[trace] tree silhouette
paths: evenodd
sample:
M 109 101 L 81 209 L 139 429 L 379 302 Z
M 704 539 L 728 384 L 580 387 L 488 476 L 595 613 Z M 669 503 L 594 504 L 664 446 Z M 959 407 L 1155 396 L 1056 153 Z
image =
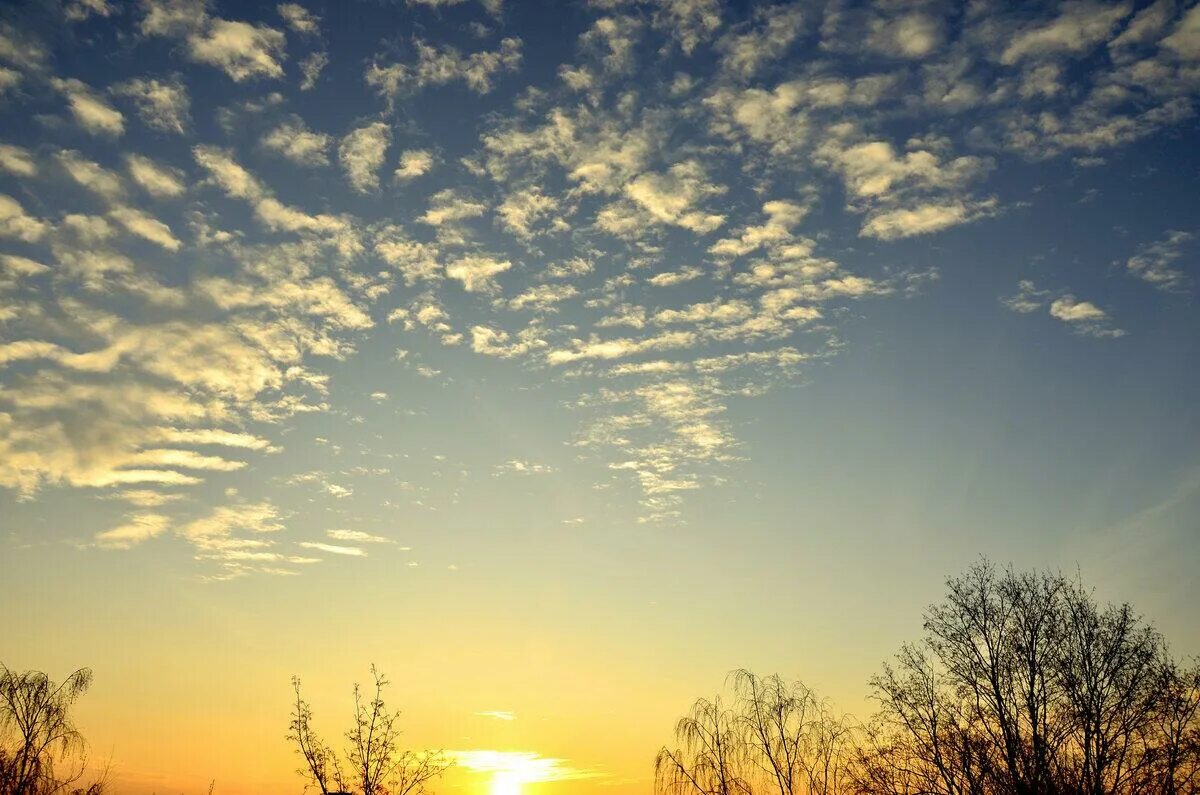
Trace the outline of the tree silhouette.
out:
M 7 795 L 52 795 L 56 793 L 83 793 L 97 795 L 105 790 L 104 778 L 85 786 L 76 786 L 85 772 L 87 760 L 86 743 L 70 719 L 70 709 L 76 700 L 85 693 L 92 681 L 92 670 L 85 668 L 77 669 L 61 683 L 54 683 L 45 673 L 34 671 L 19 673 L 0 663 L 0 793 Z
M 390 683 L 372 664 L 373 695 L 368 699 L 359 684 L 354 685 L 355 722 L 346 735 L 347 747 L 341 756 L 312 730 L 312 710 L 302 696 L 300 678 L 292 676 L 295 699 L 288 736 L 305 763 L 298 773 L 324 795 L 349 792 L 353 787 L 361 795 L 421 795 L 429 782 L 441 776 L 451 763 L 442 752 L 401 750 L 399 744 L 400 730 L 398 724 L 400 712 L 389 710 L 383 699 L 383 690 Z
M 677 721 L 675 732 L 676 748 L 662 747 L 655 761 L 656 791 L 681 795 L 750 795 L 769 792 L 781 795 L 831 795 L 839 791 L 850 752 L 850 728 L 847 722 L 831 715 L 825 703 L 800 681 L 790 682 L 777 675 L 762 677 L 743 669 L 730 674 L 733 696 L 731 707 L 720 697 L 695 701 L 689 714 Z
M 1171 658 L 1164 638 L 1128 605 L 1101 604 L 1079 579 L 1046 572 L 1019 572 L 982 560 L 960 576 L 948 579 L 946 597 L 925 611 L 921 639 L 905 645 L 870 683 L 881 710 L 865 725 L 834 716 L 814 692 L 801 683 L 739 669 L 730 675 L 733 699 L 699 699 L 675 726 L 675 744 L 661 749 L 655 760 L 655 790 L 670 795 L 1149 795 L 1200 795 L 1200 664 L 1184 665 Z
M 940 795 L 1110 795 L 1196 792 L 1198 755 L 1197 684 L 1200 669 L 1182 670 L 1169 656 L 1164 639 L 1127 605 L 1101 605 L 1080 581 L 1056 574 L 1004 571 L 985 560 L 947 582 L 947 597 L 926 610 L 922 640 L 905 646 L 871 683 L 883 709 L 865 733 L 856 773 L 860 793 L 928 792 Z

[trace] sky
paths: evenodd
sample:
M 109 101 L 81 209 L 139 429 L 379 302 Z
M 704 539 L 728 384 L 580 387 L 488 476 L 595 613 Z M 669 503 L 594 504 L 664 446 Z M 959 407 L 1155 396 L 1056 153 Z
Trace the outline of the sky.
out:
M 1193 2 L 728 2 L 709 0 L 352 0 L 276 4 L 211 0 L 44 0 L 0 7 L 0 649 L 0 662 L 61 677 L 80 665 L 96 671 L 78 722 L 124 793 L 300 791 L 286 739 L 291 675 L 301 676 L 321 729 L 336 737 L 350 716 L 350 686 L 378 664 L 404 717 L 407 745 L 447 749 L 460 764 L 438 790 L 485 795 L 648 792 L 654 755 L 692 699 L 716 691 L 732 668 L 799 677 L 842 709 L 869 716 L 869 679 L 920 624 L 949 577 L 980 559 L 1079 573 L 1104 600 L 1129 601 L 1166 634 L 1178 656 L 1200 654 L 1193 595 L 1200 589 L 1200 321 L 1194 308 L 1200 251 L 1200 6 Z

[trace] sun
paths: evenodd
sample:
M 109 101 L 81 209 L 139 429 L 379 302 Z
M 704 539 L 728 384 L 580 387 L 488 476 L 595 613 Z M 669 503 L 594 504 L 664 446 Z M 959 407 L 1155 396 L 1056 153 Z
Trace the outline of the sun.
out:
M 523 791 L 523 780 L 519 775 L 511 771 L 506 771 L 502 772 L 496 772 L 491 778 L 489 786 L 488 795 L 520 795 Z

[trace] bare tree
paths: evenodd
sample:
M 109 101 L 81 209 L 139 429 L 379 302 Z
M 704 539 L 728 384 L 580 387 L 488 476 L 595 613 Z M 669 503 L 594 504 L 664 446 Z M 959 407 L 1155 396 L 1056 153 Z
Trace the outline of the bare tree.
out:
M 720 696 L 696 701 L 688 714 L 678 721 L 675 729 L 676 747 L 661 749 L 656 759 L 656 790 L 681 795 L 746 795 L 773 792 L 783 795 L 834 795 L 842 790 L 846 766 L 852 754 L 851 731 L 848 721 L 832 716 L 827 706 L 813 691 L 799 681 L 788 681 L 777 675 L 762 677 L 743 669 L 730 673 L 733 695 L 730 707 Z
M 360 795 L 420 795 L 426 791 L 426 785 L 443 774 L 451 763 L 442 752 L 399 750 L 399 712 L 388 709 L 382 695 L 389 681 L 372 664 L 373 692 L 369 700 L 360 685 L 354 684 L 355 722 L 346 735 L 347 747 L 341 756 L 314 732 L 311 707 L 302 697 L 299 677 L 292 677 L 295 699 L 288 736 L 304 761 L 304 767 L 297 771 L 324 795 L 348 791 L 352 785 Z
M 762 770 L 768 782 L 767 786 L 781 795 L 830 795 L 839 791 L 848 749 L 849 729 L 845 721 L 832 717 L 827 707 L 810 688 L 798 681 L 788 682 L 778 675 L 762 677 L 741 668 L 731 675 L 737 700 L 735 719 L 749 759 Z
M 1149 730 L 1156 712 L 1164 706 L 1161 674 L 1165 656 L 1165 643 L 1153 628 L 1143 625 L 1128 604 L 1099 609 L 1093 597 L 1076 581 L 1063 589 L 1063 632 L 1056 674 L 1063 691 L 1063 717 L 1068 726 L 1071 740 L 1064 755 L 1069 765 L 1066 774 L 1068 787 L 1085 795 L 1099 795 L 1128 791 L 1143 767 L 1153 762 L 1152 748 L 1157 739 Z
M 676 748 L 662 747 L 655 760 L 655 786 L 657 791 L 682 795 L 750 795 L 753 791 L 750 783 L 744 775 L 745 747 L 737 717 L 724 705 L 719 695 L 711 700 L 701 698 L 696 701 L 687 715 L 679 719 L 675 728 Z
M 57 685 L 43 672 L 29 671 L 20 674 L 0 664 L 0 791 L 8 795 L 53 795 L 57 793 L 83 793 L 97 795 L 105 789 L 104 775 L 92 784 L 77 786 L 87 767 L 87 745 L 70 718 L 70 710 L 75 701 L 86 692 L 92 681 L 92 671 L 86 668 L 78 669 Z
M 927 609 L 922 641 L 907 645 L 871 684 L 882 707 L 859 749 L 854 779 L 858 792 L 929 793 L 936 795 L 1121 795 L 1196 793 L 1200 758 L 1200 673 L 1182 672 L 1169 658 L 1163 638 L 1127 605 L 1100 605 L 1080 581 L 1055 574 L 1002 571 L 985 560 L 947 583 L 947 599 Z

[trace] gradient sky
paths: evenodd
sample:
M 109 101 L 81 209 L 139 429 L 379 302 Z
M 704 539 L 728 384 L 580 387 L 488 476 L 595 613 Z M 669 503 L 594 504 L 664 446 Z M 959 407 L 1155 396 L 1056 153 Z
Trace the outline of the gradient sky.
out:
M 1200 325 L 1195 306 L 1200 227 L 1200 6 L 1193 2 L 735 2 L 711 0 L 371 0 L 289 3 L 74 0 L 4 4 L 0 26 L 0 661 L 61 676 L 84 664 L 97 676 L 78 713 L 96 757 L 111 756 L 121 792 L 299 792 L 286 734 L 290 675 L 302 676 L 322 728 L 336 736 L 350 717 L 349 689 L 375 663 L 392 678 L 391 701 L 405 710 L 406 743 L 451 749 L 462 764 L 440 790 L 467 793 L 647 792 L 654 753 L 684 709 L 739 665 L 801 678 L 844 709 L 867 715 L 867 680 L 902 642 L 919 634 L 921 609 L 980 554 L 1015 566 L 1077 569 L 1104 599 L 1129 600 L 1166 633 L 1178 655 L 1200 654 L 1194 595 L 1200 591 Z

